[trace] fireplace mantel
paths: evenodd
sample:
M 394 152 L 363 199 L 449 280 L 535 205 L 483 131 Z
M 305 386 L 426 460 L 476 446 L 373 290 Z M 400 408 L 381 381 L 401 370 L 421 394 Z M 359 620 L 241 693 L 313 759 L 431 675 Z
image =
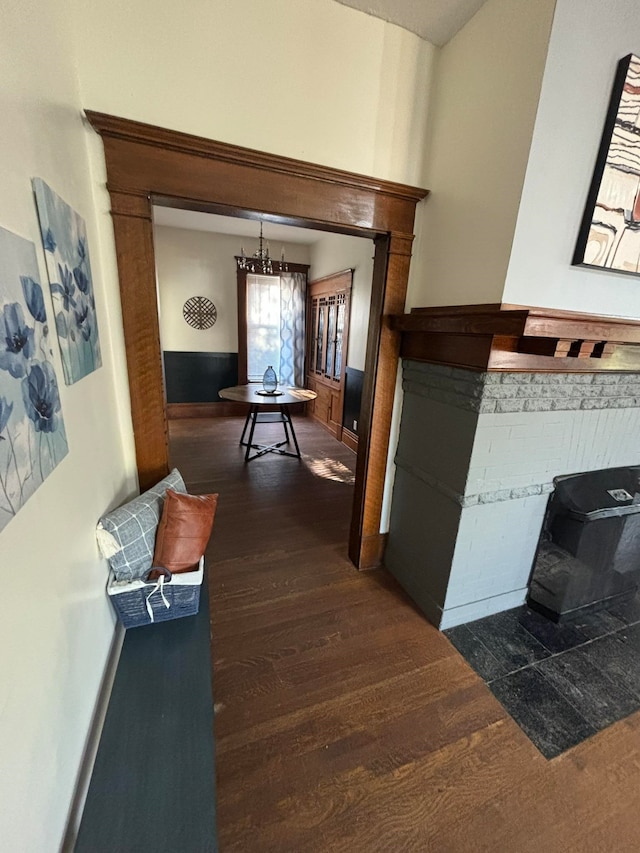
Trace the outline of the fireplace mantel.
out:
M 537 372 L 640 372 L 640 322 L 627 319 L 507 304 L 481 304 L 473 305 L 415 308 L 409 314 L 392 316 L 391 326 L 401 333 L 401 354 L 403 358 L 482 371 Z

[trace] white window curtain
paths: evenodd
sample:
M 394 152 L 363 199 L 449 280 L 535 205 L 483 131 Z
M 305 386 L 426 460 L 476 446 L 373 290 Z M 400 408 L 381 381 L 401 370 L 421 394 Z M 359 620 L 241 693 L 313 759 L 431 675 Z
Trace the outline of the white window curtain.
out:
M 305 329 L 306 274 L 297 272 L 280 274 L 280 382 L 284 387 L 293 386 L 304 387 Z
M 262 380 L 264 372 L 269 365 L 274 366 L 280 386 L 304 386 L 305 328 L 306 274 L 297 273 L 283 273 L 279 276 L 268 276 L 251 274 L 247 276 L 247 373 L 249 382 Z

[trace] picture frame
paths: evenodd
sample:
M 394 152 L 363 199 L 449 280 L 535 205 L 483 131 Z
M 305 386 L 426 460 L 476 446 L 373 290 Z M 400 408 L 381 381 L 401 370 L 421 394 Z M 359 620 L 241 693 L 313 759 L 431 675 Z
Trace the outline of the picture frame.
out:
M 619 61 L 593 175 L 571 265 L 588 267 L 631 275 L 640 275 L 640 57 L 630 53 Z

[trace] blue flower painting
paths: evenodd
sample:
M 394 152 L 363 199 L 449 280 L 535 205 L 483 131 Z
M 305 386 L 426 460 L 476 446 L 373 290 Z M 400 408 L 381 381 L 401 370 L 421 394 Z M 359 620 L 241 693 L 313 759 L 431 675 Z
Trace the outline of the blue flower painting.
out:
M 61 353 L 65 381 L 69 386 L 101 366 L 101 353 L 85 224 L 84 220 L 45 183 L 40 178 L 34 178 L 33 183 L 55 317 L 55 326 Z
M 34 244 L 0 227 L 0 532 L 67 454 L 68 448 L 61 407 L 57 378 L 52 362 L 51 337 L 48 324 L 43 291 L 40 283 Z

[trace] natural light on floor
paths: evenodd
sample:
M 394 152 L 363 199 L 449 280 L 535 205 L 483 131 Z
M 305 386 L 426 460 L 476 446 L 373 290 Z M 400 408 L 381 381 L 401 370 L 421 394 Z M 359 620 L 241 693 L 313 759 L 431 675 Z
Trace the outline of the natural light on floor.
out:
M 307 454 L 303 454 L 303 461 L 307 467 L 315 476 L 351 485 L 355 484 L 355 474 L 345 465 L 341 462 L 329 457 L 314 457 Z

